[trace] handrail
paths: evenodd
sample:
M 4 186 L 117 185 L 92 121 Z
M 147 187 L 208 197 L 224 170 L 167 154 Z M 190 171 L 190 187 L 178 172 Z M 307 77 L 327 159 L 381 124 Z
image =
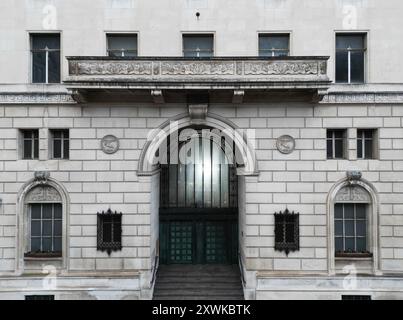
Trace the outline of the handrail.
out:
M 240 254 L 238 251 L 238 257 L 240 272 L 241 276 L 241 280 L 244 287 L 246 283 L 244 275 L 243 266 L 242 259 Z
M 154 264 L 152 272 L 152 278 L 150 282 L 150 286 L 152 286 L 155 281 L 156 277 L 157 270 L 157 266 L 159 263 L 159 256 L 157 255 L 156 254 Z

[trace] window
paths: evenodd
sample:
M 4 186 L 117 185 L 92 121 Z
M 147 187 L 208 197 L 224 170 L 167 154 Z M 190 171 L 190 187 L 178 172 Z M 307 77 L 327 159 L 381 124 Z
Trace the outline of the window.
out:
M 330 130 L 332 129 L 328 130 L 327 131 L 327 159 L 340 159 L 344 158 L 345 151 L 346 130 L 342 129 Z
M 259 56 L 265 57 L 269 57 L 288 56 L 289 54 L 289 34 L 259 34 Z
M 335 248 L 336 256 L 342 256 L 345 254 L 369 254 L 367 247 L 367 204 L 359 203 L 337 203 L 335 206 Z
M 41 255 L 50 256 L 48 255 L 57 256 L 62 256 L 62 204 L 58 203 L 29 203 L 30 227 L 30 251 L 24 255 L 27 256 L 33 256 L 37 257 Z
M 364 83 L 365 65 L 365 57 L 366 47 L 365 42 L 366 34 L 338 34 L 336 37 L 336 82 L 341 83 Z
M 342 300 L 344 300 L 349 301 L 347 300 L 356 301 L 367 301 L 372 300 L 370 295 L 342 295 Z
M 110 255 L 111 251 L 116 251 L 122 249 L 122 213 L 112 212 L 110 208 L 107 212 L 101 211 L 103 212 L 97 214 L 97 243 L 97 250 L 106 251 Z
M 183 35 L 183 53 L 184 57 L 214 57 L 214 36 L 211 34 L 200 34 L 198 35 Z
M 290 212 L 287 208 L 284 212 L 275 213 L 275 250 L 280 251 L 284 251 L 288 255 L 290 251 L 295 251 L 299 250 L 299 213 Z
M 370 129 L 360 129 L 362 130 L 357 130 L 357 158 L 360 159 L 374 159 L 375 157 L 375 148 L 374 141 L 375 143 L 376 130 Z
M 69 157 L 69 130 L 51 130 L 50 133 L 52 143 L 51 147 L 52 153 L 52 158 L 55 159 L 68 159 Z
M 60 83 L 60 34 L 31 34 L 32 68 L 32 83 Z
M 137 34 L 107 34 L 107 45 L 108 49 L 107 50 L 108 56 L 113 57 L 135 57 L 138 55 Z
M 54 295 L 26 295 L 25 298 L 25 300 L 42 301 L 51 301 L 55 300 L 54 297 Z
M 38 159 L 39 157 L 39 130 L 23 130 L 21 131 L 22 139 L 22 155 L 23 159 Z

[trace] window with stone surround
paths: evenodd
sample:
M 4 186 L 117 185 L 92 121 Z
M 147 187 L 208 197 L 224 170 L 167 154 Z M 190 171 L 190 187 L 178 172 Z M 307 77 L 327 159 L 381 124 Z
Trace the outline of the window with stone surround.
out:
M 32 258 L 57 257 L 62 257 L 63 227 L 63 206 L 61 197 L 57 190 L 50 186 L 46 185 L 38 185 L 29 191 L 25 199 L 27 222 L 25 233 L 27 234 L 24 256 Z
M 214 34 L 183 34 L 183 57 L 214 57 Z
M 50 130 L 50 137 L 51 143 L 50 147 L 51 151 L 51 158 L 56 159 L 69 159 L 69 130 L 67 129 L 53 129 L 55 130 Z
M 31 34 L 32 79 L 32 83 L 60 83 L 61 75 L 61 66 L 60 43 L 60 34 L 45 34 L 40 33 L 36 34 Z
M 290 37 L 289 34 L 283 34 L 273 33 L 269 34 L 265 33 L 263 34 L 259 34 L 259 56 L 264 57 L 271 57 L 288 56 L 290 51 L 289 46 L 290 40 L 289 42 Z
M 346 150 L 345 152 L 346 146 L 346 142 L 347 130 L 343 129 L 328 129 L 327 132 L 327 159 L 341 159 L 345 158 Z
M 275 251 L 284 251 L 288 255 L 290 251 L 299 251 L 299 213 L 290 212 L 287 208 L 284 212 L 275 213 Z
M 340 33 L 336 35 L 336 83 L 363 83 L 365 78 L 365 64 L 366 42 L 366 34 L 358 33 Z
M 138 54 L 138 45 L 137 34 L 129 34 L 123 33 L 125 34 L 107 34 L 107 52 L 108 56 L 113 57 L 136 57 Z
M 360 129 L 358 130 L 357 131 L 357 158 L 360 159 L 375 159 L 376 157 L 376 144 L 377 130 L 373 129 Z
M 22 130 L 20 131 L 21 135 L 21 146 L 22 150 L 21 151 L 22 159 L 38 159 L 39 157 L 39 130 L 37 129 L 34 129 L 30 130 Z

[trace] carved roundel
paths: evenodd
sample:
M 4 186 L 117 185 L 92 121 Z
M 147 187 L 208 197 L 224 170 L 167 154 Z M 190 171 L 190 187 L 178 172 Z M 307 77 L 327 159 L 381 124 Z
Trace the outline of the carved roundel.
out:
M 276 142 L 276 146 L 279 152 L 283 153 L 284 154 L 289 154 L 293 152 L 295 148 L 295 139 L 292 137 L 288 135 L 283 135 L 279 137 L 278 137 Z
M 118 151 L 119 149 L 119 140 L 116 136 L 112 135 L 107 135 L 103 137 L 101 141 L 101 147 L 104 153 L 108 154 L 112 154 Z

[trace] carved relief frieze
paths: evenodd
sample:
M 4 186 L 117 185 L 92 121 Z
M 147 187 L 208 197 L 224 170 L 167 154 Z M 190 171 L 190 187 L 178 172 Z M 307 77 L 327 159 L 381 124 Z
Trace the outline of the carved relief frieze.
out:
M 236 67 L 234 62 L 224 62 L 226 61 L 218 62 L 213 61 L 205 62 L 202 61 L 198 62 L 181 62 L 183 61 L 177 62 L 174 61 L 170 62 L 162 62 L 161 67 L 161 71 L 162 75 L 234 75 Z
M 70 103 L 75 103 L 71 95 L 67 94 L 53 94 L 31 93 L 7 93 L 3 94 L 0 94 L 0 104 L 49 104 Z
M 89 61 L 84 62 L 77 62 L 76 69 L 75 71 L 77 75 L 152 75 L 152 62 L 144 61 L 115 61 L 105 62 Z
M 371 198 L 369 194 L 366 190 L 359 186 L 353 185 L 355 186 L 346 186 L 341 189 L 337 194 L 335 198 L 335 202 L 364 202 L 368 203 L 371 202 Z
M 57 190 L 50 186 L 45 185 L 45 186 L 40 185 L 34 188 L 30 191 L 29 192 L 26 197 L 26 202 L 62 202 L 61 196 Z
M 244 71 L 245 75 L 318 75 L 318 63 L 314 62 L 299 62 L 289 61 L 285 62 L 271 61 L 247 61 L 244 65 L 245 70 Z

